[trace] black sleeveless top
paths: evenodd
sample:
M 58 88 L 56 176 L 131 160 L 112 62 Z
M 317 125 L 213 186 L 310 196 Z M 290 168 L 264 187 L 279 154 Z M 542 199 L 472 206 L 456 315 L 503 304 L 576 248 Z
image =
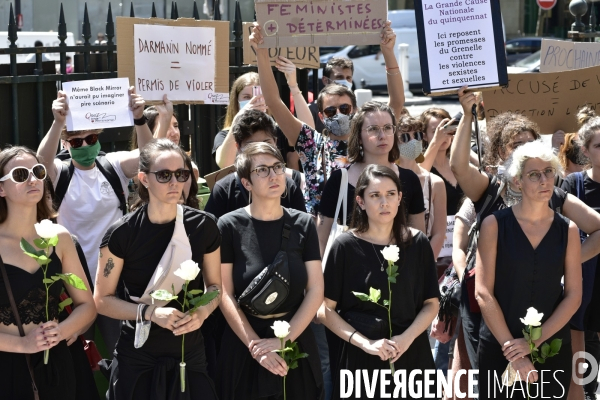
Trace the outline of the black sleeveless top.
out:
M 522 338 L 525 326 L 519 319 L 525 317 L 528 307 L 534 307 L 538 312 L 543 313 L 542 324 L 549 318 L 563 298 L 563 291 L 561 280 L 564 273 L 565 261 L 568 238 L 569 220 L 556 212 L 550 228 L 536 249 L 534 250 L 514 215 L 512 208 L 507 208 L 493 213 L 498 223 L 498 234 L 494 294 L 504 315 L 507 326 L 514 338 Z M 553 338 L 562 338 L 564 342 L 570 342 L 569 324 L 565 324 L 552 338 L 546 340 L 549 344 Z M 480 338 L 492 342 L 497 341 L 483 320 L 480 331 Z
M 458 181 L 456 186 L 454 186 L 448 181 L 439 173 L 435 167 L 432 167 L 430 172 L 435 174 L 440 177 L 443 181 L 445 185 L 447 201 L 447 215 L 455 215 L 458 211 L 459 208 L 458 205 L 464 194 L 463 190 L 459 187 Z
M 46 294 L 45 287 L 43 283 L 44 275 L 41 266 L 32 274 L 22 269 L 10 264 L 5 263 L 6 271 L 23 326 L 30 323 L 38 324 L 58 318 L 58 307 L 60 294 L 63 287 L 63 281 L 59 280 L 50 287 L 49 292 L 48 305 L 49 319 L 47 319 L 45 310 Z M 0 274 L 0 322 L 5 325 L 17 324 L 11 308 L 3 277 Z M 49 278 L 58 273 L 62 273 L 62 263 L 54 251 L 50 256 L 51 262 L 49 263 L 46 276 Z

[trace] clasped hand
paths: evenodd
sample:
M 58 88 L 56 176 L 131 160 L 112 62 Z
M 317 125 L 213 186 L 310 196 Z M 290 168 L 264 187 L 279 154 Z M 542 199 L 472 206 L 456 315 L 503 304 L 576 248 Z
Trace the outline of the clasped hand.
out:
M 170 330 L 177 336 L 185 334 L 199 329 L 202 325 L 206 317 L 203 314 L 200 308 L 192 314 L 182 312 L 174 308 L 168 307 L 159 307 L 154 311 L 152 321 L 163 328 Z

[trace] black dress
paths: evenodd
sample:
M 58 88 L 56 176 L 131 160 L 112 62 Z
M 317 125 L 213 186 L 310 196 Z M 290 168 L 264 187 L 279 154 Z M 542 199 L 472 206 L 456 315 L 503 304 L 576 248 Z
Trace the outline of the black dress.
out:
M 232 274 L 235 294 L 237 298 L 261 270 L 273 261 L 281 245 L 284 218 L 272 221 L 263 221 L 252 218 L 243 208 L 224 215 L 217 222 L 222 234 L 221 263 L 233 263 Z M 217 388 L 220 400 L 262 400 L 283 399 L 283 378 L 275 375 L 260 365 L 252 358 L 248 349 L 227 324 L 223 336 L 217 369 Z M 320 260 L 320 256 L 317 233 L 312 217 L 306 213 L 291 209 L 286 209 L 293 222 L 287 250 L 290 275 L 290 292 L 287 298 L 275 312 L 278 314 L 288 312 L 284 317 L 272 319 L 262 319 L 245 314 L 251 326 L 260 338 L 274 338 L 274 332 L 271 328 L 275 320 L 290 321 L 304 299 L 304 291 L 308 278 L 305 262 L 316 260 Z M 308 358 L 299 360 L 298 368 L 288 371 L 286 382 L 288 400 L 311 400 L 320 399 L 323 394 L 323 382 L 317 346 L 312 330 L 308 328 L 296 340 L 301 352 L 308 353 Z
M 352 292 L 369 293 L 370 287 L 381 290 L 380 305 L 389 296 L 386 270 L 387 264 L 380 252 L 385 246 L 376 245 L 356 237 L 353 233 L 347 232 L 337 238 L 332 246 L 324 272 L 325 284 L 325 297 L 337 302 L 336 310 L 343 319 L 347 312 L 358 312 L 379 317 L 387 321 L 388 315 L 385 309 L 370 302 L 359 300 Z M 439 297 L 434 258 L 428 239 L 422 232 L 418 232 L 410 245 L 400 248 L 397 282 L 391 284 L 392 294 L 391 314 L 393 335 L 400 335 L 411 325 L 422 308 L 425 300 Z M 407 377 L 413 369 L 435 369 L 435 366 L 426 330 L 416 338 L 408 349 L 394 364 L 396 370 L 406 370 Z M 365 369 L 371 373 L 375 370 L 389 369 L 389 361 L 383 361 L 377 356 L 368 354 L 354 345 L 340 341 L 342 347 L 339 351 L 339 370 L 346 369 L 352 372 Z M 340 399 L 340 371 L 331 371 L 334 378 L 334 399 Z M 361 394 L 365 397 L 350 397 L 353 398 L 367 398 L 363 387 Z M 378 387 L 375 393 L 381 393 Z
M 199 329 L 185 335 L 186 391 L 181 394 L 179 367 L 181 352 L 182 337 L 173 335 L 171 331 L 152 323 L 149 336 L 142 348 L 134 349 L 135 321 L 126 321 L 122 326 L 121 332 L 114 355 L 108 399 L 123 400 L 145 399 L 158 400 L 188 400 L 192 398 L 217 399 L 211 379 L 208 377 L 203 337 Z M 108 246 L 111 253 L 125 261 L 119 281 L 118 294 L 121 299 L 132 302 L 128 296 L 141 297 L 172 237 L 175 227 L 175 220 L 164 224 L 154 224 L 147 218 L 147 204 L 123 217 L 109 228 L 102 241 L 100 247 Z M 218 249 L 221 241 L 215 219 L 209 214 L 183 205 L 184 211 L 183 221 L 186 233 L 189 239 L 192 251 L 192 258 L 202 270 L 203 266 L 203 256 Z M 201 274 L 194 280 L 189 283 L 188 290 L 205 289 Z M 165 306 L 180 309 L 179 304 L 174 300 Z M 183 302 L 183 292 L 180 292 L 178 301 Z M 129 295 L 125 294 L 121 288 L 126 288 Z
M 564 274 L 565 260 L 568 238 L 569 220 L 556 213 L 550 228 L 536 249 L 533 248 L 514 215 L 512 207 L 493 213 L 498 223 L 498 233 L 494 293 L 511 334 L 515 338 L 522 338 L 524 326 L 520 319 L 526 315 L 528 307 L 534 307 L 538 312 L 543 313 L 542 324 L 549 318 L 562 300 L 563 294 L 561 279 Z M 479 358 L 479 400 L 490 398 L 528 398 L 520 389 L 521 381 L 515 382 L 515 390 L 506 387 L 502 393 L 497 386 L 494 391 L 494 372 L 499 380 L 508 363 L 503 354 L 501 346 L 491 332 L 483 320 L 480 331 Z M 557 356 L 548 358 L 543 365 L 535 364 L 536 369 L 544 372 L 543 395 L 552 398 L 566 398 L 571 378 L 571 343 L 569 326 L 567 324 L 545 342 L 549 344 L 555 338 L 562 339 L 562 346 Z M 531 395 L 539 394 L 539 389 L 532 386 L 530 390 Z
M 433 173 L 440 177 L 443 181 L 445 185 L 446 192 L 447 208 L 447 216 L 455 215 L 459 209 L 458 204 L 465 194 L 458 184 L 455 186 L 445 179 L 443 175 L 439 173 L 435 167 L 431 167 L 431 173 Z
M 41 400 L 53 400 L 76 399 L 77 383 L 73 378 L 75 374 L 75 367 L 68 347 L 64 340 L 50 350 L 49 362 L 45 366 L 43 362 L 43 352 L 34 353 L 30 355 L 36 383 Z M 42 281 L 44 276 L 41 268 L 32 274 L 18 267 L 5 263 L 8 278 L 23 326 L 30 323 L 39 324 L 47 321 L 45 311 L 46 292 Z M 25 354 L 18 353 L 0 352 L 0 381 L 1 393 L 0 397 L 13 400 L 34 400 L 30 375 L 27 367 Z M 5 287 L 3 278 L 0 274 L 0 323 L 7 325 L 16 324 Z M 58 306 L 61 290 L 64 286 L 61 280 L 49 287 L 49 320 L 58 319 Z M 54 251 L 50 256 L 51 261 L 48 265 L 47 276 L 49 277 L 62 272 L 62 263 Z

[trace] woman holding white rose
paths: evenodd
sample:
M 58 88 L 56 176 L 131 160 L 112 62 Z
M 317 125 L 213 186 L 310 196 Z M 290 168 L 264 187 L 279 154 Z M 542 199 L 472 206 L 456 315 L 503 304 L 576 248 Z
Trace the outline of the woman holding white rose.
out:
M 47 266 L 47 276 L 51 277 L 58 273 L 71 273 L 85 279 L 85 275 L 69 232 L 62 226 L 50 223 L 47 219 L 55 217 L 45 198 L 45 186 L 46 170 L 33 151 L 24 147 L 16 146 L 4 149 L 0 154 L 0 252 L 25 335 L 21 338 L 17 320 L 12 310 L 3 275 L 0 275 L 0 384 L 3 398 L 19 400 L 24 399 L 33 399 L 32 381 L 28 366 L 31 365 L 34 379 L 42 399 L 76 399 L 77 383 L 72 379 L 76 366 L 67 347 L 93 323 L 96 313 L 89 285 L 86 291 L 76 289 L 69 285 L 64 285 L 75 306 L 73 313 L 58 324 L 58 308 L 63 281 L 59 280 L 48 289 L 48 311 L 50 318 L 46 318 L 46 291 L 43 271 L 38 263 L 24 253 L 20 246 L 21 238 L 31 243 L 40 237 L 49 238 L 58 235 L 58 244 L 50 249 L 50 262 Z M 43 351 L 50 349 L 48 365 L 42 362 Z
M 523 382 L 538 383 L 530 386 L 530 396 L 537 397 L 542 392 L 544 397 L 566 398 L 571 380 L 571 340 L 568 322 L 579 306 L 582 294 L 581 261 L 581 248 L 578 229 L 575 224 L 548 207 L 548 202 L 553 194 L 554 178 L 560 167 L 557 157 L 553 155 L 552 150 L 538 142 L 529 142 L 514 150 L 512 163 L 507 172 L 512 182 L 522 192 L 522 201 L 512 207 L 497 211 L 483 221 L 478 244 L 475 294 L 484 320 L 481 327 L 478 353 L 479 363 L 479 398 L 527 398 L 527 387 Z M 542 331 L 540 338 L 532 338 L 537 348 L 556 339 L 562 339 L 562 346 L 557 355 L 549 358 L 542 364 L 532 365 L 529 346 L 522 332 L 527 326 L 540 324 Z M 516 387 L 502 390 L 495 385 L 495 378 L 499 381 L 509 362 L 523 381 L 515 383 Z M 542 315 L 532 315 L 531 306 Z M 564 275 L 564 291 L 561 281 Z
M 356 199 L 350 230 L 336 239 L 329 254 L 324 274 L 325 284 L 325 300 L 319 312 L 319 320 L 344 341 L 338 352 L 340 356 L 340 369 L 372 371 L 390 369 L 389 361 L 393 362 L 396 370 L 406 370 L 408 375 L 412 369 L 435 369 L 426 331 L 437 313 L 439 292 L 436 275 L 434 256 L 427 237 L 420 231 L 407 226 L 402 203 L 402 186 L 397 174 L 390 168 L 378 165 L 368 165 L 359 176 L 356 187 Z M 389 284 L 392 292 L 390 315 L 392 338 L 388 321 L 388 312 L 384 307 L 384 301 L 389 299 L 387 264 L 391 259 L 398 268 L 396 282 Z M 353 292 L 370 293 L 371 288 L 381 291 L 381 297 L 377 304 L 359 299 Z M 340 382 L 334 382 L 334 399 L 340 398 Z M 339 379 L 339 371 L 333 371 L 331 375 Z M 395 252 L 385 246 L 398 247 Z M 377 387 L 374 393 L 381 393 Z
M 140 151 L 138 195 L 146 204 L 122 218 L 108 230 L 101 244 L 94 299 L 100 313 L 109 317 L 124 321 L 111 368 L 111 383 L 107 399 L 123 400 L 160 398 L 165 399 L 217 398 L 211 381 L 206 372 L 206 362 L 202 335 L 199 329 L 203 322 L 219 304 L 219 297 L 192 313 L 183 313 L 178 302 L 183 303 L 183 282 L 189 281 L 188 290 L 218 291 L 221 287 L 219 246 L 221 240 L 215 219 L 209 214 L 178 204 L 185 182 L 193 173 L 185 166 L 183 149 L 167 139 L 153 140 Z M 178 300 L 153 302 L 149 294 L 159 289 L 174 290 Z M 185 357 L 186 390 L 181 392 L 179 363 L 182 358 L 182 349 Z M 141 326 L 135 326 L 139 311 L 138 322 L 151 322 L 149 333 L 145 338 Z M 161 282 L 177 282 L 161 288 Z
M 282 377 L 286 376 L 287 398 L 296 400 L 319 399 L 323 396 L 323 382 L 317 346 L 312 330 L 307 328 L 323 300 L 323 281 L 317 233 L 312 217 L 307 213 L 281 207 L 280 200 L 286 188 L 284 160 L 281 153 L 271 145 L 261 142 L 248 144 L 236 159 L 236 169 L 242 184 L 249 191 L 250 205 L 221 216 L 218 223 L 223 239 L 221 247 L 221 270 L 223 282 L 223 298 L 221 309 L 228 324 L 223 335 L 217 370 L 217 384 L 220 400 L 282 399 L 283 395 Z M 286 340 L 297 341 L 300 352 L 308 353 L 308 358 L 298 360 L 298 367 L 289 370 L 284 360 L 275 350 L 281 349 L 281 344 L 272 327 L 276 321 L 287 321 L 291 327 L 288 333 L 276 332 Z M 269 296 L 263 301 L 244 302 L 244 292 L 253 285 L 253 280 L 268 266 L 274 268 L 278 275 L 268 279 L 273 281 L 279 276 L 278 285 L 268 283 L 256 287 Z

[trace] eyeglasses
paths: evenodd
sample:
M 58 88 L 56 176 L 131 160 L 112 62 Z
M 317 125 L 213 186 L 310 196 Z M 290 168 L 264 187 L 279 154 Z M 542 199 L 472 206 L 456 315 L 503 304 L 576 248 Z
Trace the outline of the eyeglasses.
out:
M 162 183 L 166 183 L 170 182 L 173 175 L 175 175 L 176 180 L 179 182 L 186 182 L 190 177 L 191 171 L 186 169 L 179 169 L 175 171 L 165 170 L 150 172 L 149 173 L 155 174 L 157 182 Z
M 349 104 L 342 104 L 337 107 L 333 106 L 328 107 L 323 110 L 323 113 L 327 116 L 325 117 L 331 118 L 336 115 L 336 111 L 339 110 L 342 114 L 346 115 L 350 114 L 352 110 L 352 106 Z
M 5 181 L 9 179 L 16 183 L 21 183 L 26 182 L 29 178 L 31 174 L 38 180 L 44 180 L 46 177 L 46 167 L 42 164 L 36 164 L 30 169 L 21 166 L 15 167 L 6 175 L 4 177 L 0 178 L 0 182 Z
M 399 135 L 399 140 L 403 143 L 407 143 L 411 141 L 411 137 L 410 133 L 403 133 Z M 423 132 L 414 132 L 413 134 L 413 138 L 418 141 L 422 141 L 424 136 Z
M 270 174 L 270 170 L 272 169 L 276 175 L 280 175 L 286 172 L 286 167 L 285 163 L 277 163 L 271 166 L 260 166 L 250 171 L 251 173 L 255 171 L 257 175 L 262 178 L 268 177 Z
M 367 134 L 372 137 L 376 137 L 377 136 L 383 131 L 384 135 L 388 136 L 392 136 L 395 132 L 397 127 L 392 124 L 387 124 L 381 127 L 376 125 L 371 125 L 366 128 Z
M 76 138 L 67 140 L 71 147 L 76 148 L 82 147 L 84 139 L 87 144 L 91 146 L 95 144 L 98 140 L 98 134 L 94 133 L 95 134 L 91 134 L 84 138 Z
M 549 180 L 554 179 L 554 178 L 556 174 L 556 169 L 552 167 L 548 167 L 542 171 L 530 171 L 530 172 L 526 174 L 530 180 L 530 181 L 535 182 L 539 181 L 541 178 L 542 174 Z

